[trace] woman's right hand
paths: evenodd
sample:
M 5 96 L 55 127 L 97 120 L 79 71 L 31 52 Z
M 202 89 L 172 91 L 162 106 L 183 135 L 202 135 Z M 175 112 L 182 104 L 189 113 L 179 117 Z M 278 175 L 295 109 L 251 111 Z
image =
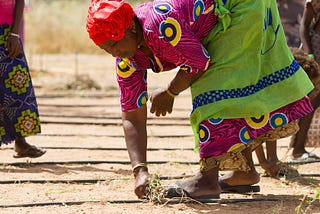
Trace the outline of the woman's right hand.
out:
M 148 194 L 149 190 L 148 184 L 149 178 L 150 180 L 152 176 L 149 174 L 147 169 L 142 167 L 138 169 L 137 170 L 135 173 L 135 186 L 134 191 L 137 196 L 141 199 L 145 197 Z
M 7 41 L 7 49 L 9 53 L 8 56 L 10 59 L 14 59 L 16 57 L 22 52 L 22 49 L 20 43 L 20 39 L 18 37 L 14 36 L 13 36 L 9 34 Z

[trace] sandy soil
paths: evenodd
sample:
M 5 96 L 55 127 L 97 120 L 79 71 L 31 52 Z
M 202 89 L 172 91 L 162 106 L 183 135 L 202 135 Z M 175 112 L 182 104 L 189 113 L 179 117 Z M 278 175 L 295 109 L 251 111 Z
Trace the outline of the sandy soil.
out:
M 260 181 L 261 192 L 247 195 L 233 194 L 221 194 L 221 200 L 213 203 L 177 203 L 180 201 L 168 201 L 165 205 L 139 201 L 133 193 L 134 182 L 125 145 L 121 123 L 117 90 L 113 70 L 113 59 L 108 57 L 79 55 L 74 56 L 46 55 L 44 56 L 31 56 L 29 60 L 39 105 L 42 123 L 42 134 L 28 138 L 29 142 L 46 149 L 48 153 L 37 159 L 13 159 L 12 145 L 2 146 L 0 160 L 0 190 L 1 196 L 0 213 L 115 213 L 243 213 L 297 213 L 298 206 L 302 205 L 299 213 L 320 213 L 319 199 L 308 206 L 307 200 L 313 199 L 320 190 L 320 163 L 312 163 L 295 165 L 302 176 L 280 180 L 262 176 Z M 188 120 L 190 109 L 190 95 L 187 90 L 176 99 L 173 113 L 167 117 L 158 119 L 149 114 L 149 145 L 148 158 L 151 163 L 149 168 L 150 172 L 161 176 L 163 185 L 172 184 L 177 178 L 181 179 L 197 173 L 198 167 L 198 155 L 192 151 L 193 145 L 192 133 Z M 164 87 L 175 72 L 164 74 L 149 74 L 149 88 Z M 283 139 L 278 144 L 278 155 L 285 161 L 290 153 L 287 148 L 289 139 Z M 308 150 L 320 155 L 320 148 L 308 148 Z M 263 172 L 257 165 L 257 171 Z

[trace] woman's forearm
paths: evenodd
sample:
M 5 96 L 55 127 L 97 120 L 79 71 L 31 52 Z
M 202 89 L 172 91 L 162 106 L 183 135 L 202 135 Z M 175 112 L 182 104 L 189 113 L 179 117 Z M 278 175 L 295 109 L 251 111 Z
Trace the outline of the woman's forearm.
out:
M 300 29 L 300 36 L 301 42 L 303 46 L 303 50 L 307 53 L 310 54 L 314 53 L 312 52 L 311 43 L 311 39 L 309 33 L 309 29 L 305 29 L 307 28 L 305 26 L 301 26 Z
M 12 31 L 10 32 L 18 34 L 20 33 L 21 20 L 22 22 L 24 7 L 24 0 L 16 0 L 14 11 L 14 18 L 13 22 Z
M 127 112 L 123 112 L 122 115 L 123 126 L 126 144 L 131 162 L 132 166 L 134 166 L 137 164 L 142 163 L 146 163 L 147 159 L 146 155 L 147 145 L 147 132 L 146 127 L 147 113 L 146 106 L 143 106 L 135 110 Z
M 192 86 L 192 83 L 202 76 L 204 72 L 201 72 L 197 74 L 187 74 L 186 72 L 179 70 L 173 80 L 169 83 L 168 88 L 172 93 L 177 95 L 181 92 L 190 87 L 191 84 Z
M 311 3 L 307 3 L 304 10 L 300 25 L 299 30 L 300 37 L 303 47 L 304 51 L 307 53 L 312 53 L 311 43 L 310 30 L 310 26 L 314 16 L 314 12 Z

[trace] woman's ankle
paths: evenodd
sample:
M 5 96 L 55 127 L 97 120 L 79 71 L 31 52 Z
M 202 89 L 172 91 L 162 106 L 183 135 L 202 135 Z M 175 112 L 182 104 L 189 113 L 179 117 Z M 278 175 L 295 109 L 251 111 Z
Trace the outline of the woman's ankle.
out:
M 21 137 L 17 138 L 16 137 L 14 145 L 14 149 L 16 152 L 20 152 L 25 150 L 29 148 L 31 146 L 26 142 L 25 138 Z

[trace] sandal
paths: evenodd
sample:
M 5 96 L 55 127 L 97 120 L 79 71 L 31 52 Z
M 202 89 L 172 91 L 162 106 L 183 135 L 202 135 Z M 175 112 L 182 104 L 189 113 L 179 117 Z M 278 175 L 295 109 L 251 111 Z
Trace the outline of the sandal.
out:
M 190 193 L 182 187 L 181 183 L 179 182 L 177 182 L 167 188 L 166 195 L 165 197 L 168 198 L 181 198 L 185 197 L 190 198 L 197 200 L 201 199 L 206 200 L 210 200 L 220 199 L 220 195 L 219 194 L 215 195 L 208 195 L 196 197 L 191 197 Z
M 224 181 L 223 180 L 219 180 L 219 184 L 221 188 L 221 193 L 231 193 L 246 194 L 258 192 L 260 192 L 260 186 L 258 185 L 244 185 L 232 186 L 228 184 Z
M 36 158 L 41 156 L 46 153 L 46 151 L 38 148 L 35 146 L 31 146 L 25 150 L 21 152 L 15 152 L 17 153 L 12 156 L 15 158 L 26 158 L 24 157 Z
M 299 157 L 295 158 L 293 157 L 289 160 L 287 161 L 290 163 L 300 163 L 312 161 L 319 161 L 320 163 L 320 157 L 315 154 L 307 152 L 305 153 L 304 153 Z

